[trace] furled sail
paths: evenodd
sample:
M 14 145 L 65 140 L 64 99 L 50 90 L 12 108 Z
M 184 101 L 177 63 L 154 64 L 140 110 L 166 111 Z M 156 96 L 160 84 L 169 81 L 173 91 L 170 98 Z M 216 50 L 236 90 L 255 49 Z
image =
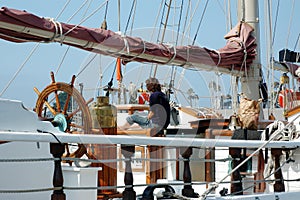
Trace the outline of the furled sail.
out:
M 105 30 L 98 28 L 88 28 L 81 26 L 74 25 L 57 22 L 51 19 L 43 18 L 39 17 L 28 12 L 14 9 L 9 9 L 4 7 L 0 9 L 0 38 L 14 42 L 58 42 L 101 54 L 116 57 L 120 57 L 125 64 L 132 61 L 174 65 L 190 68 L 212 71 L 217 71 L 225 73 L 237 73 L 242 74 L 254 60 L 256 53 L 256 46 L 255 39 L 251 34 L 253 28 L 246 23 L 240 23 L 225 36 L 227 42 L 226 46 L 220 49 L 216 50 L 194 46 L 170 46 L 163 44 L 157 44 L 144 41 L 140 38 L 121 35 L 109 30 Z

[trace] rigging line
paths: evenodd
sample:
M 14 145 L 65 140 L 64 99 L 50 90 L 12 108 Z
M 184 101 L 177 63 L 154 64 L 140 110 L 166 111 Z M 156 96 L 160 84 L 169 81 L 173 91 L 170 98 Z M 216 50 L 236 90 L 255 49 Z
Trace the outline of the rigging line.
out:
M 65 52 L 59 65 L 55 73 L 55 75 L 59 73 L 58 72 L 60 69 L 66 57 L 68 52 L 69 52 L 70 48 L 70 46 L 68 46 Z M 78 13 L 83 7 L 87 2 L 89 0 L 86 0 L 74 14 L 68 19 L 66 23 L 70 22 L 73 17 L 78 14 Z M 90 0 L 85 12 L 84 13 L 82 19 L 84 19 L 85 15 L 86 15 L 89 8 L 93 0 Z
M 183 10 L 183 6 L 184 0 L 181 0 L 180 12 L 178 21 L 177 34 L 175 44 L 175 46 L 177 46 L 179 38 L 180 29 L 181 25 L 181 21 Z M 169 89 L 170 91 L 173 86 L 174 88 L 174 83 L 176 75 L 177 67 L 178 66 L 174 66 L 173 64 L 171 72 L 171 78 L 169 84 Z
M 118 0 L 118 31 L 121 31 L 121 18 L 120 20 L 121 16 L 120 17 L 121 14 L 121 5 L 120 0 Z
M 159 29 L 158 32 L 159 30 L 157 37 L 157 42 L 163 43 L 165 30 L 168 23 L 168 20 L 171 7 L 172 0 L 169 0 L 169 5 L 167 4 L 167 0 L 165 0 L 164 7 L 162 13 Z M 165 14 L 165 10 L 168 5 L 168 8 L 166 18 L 164 23 L 163 24 L 163 19 Z M 163 33 L 161 34 L 163 34 L 161 38 L 161 41 L 159 41 L 159 37 L 161 33 L 161 30 L 163 29 Z M 163 27 L 162 29 L 162 25 L 164 25 L 164 29 Z
M 124 33 L 126 34 L 129 24 L 133 11 L 134 8 L 136 3 L 136 0 L 134 0 L 132 3 L 132 4 L 129 14 L 125 29 Z
M 293 49 L 295 52 L 297 44 L 299 44 L 300 33 L 299 32 L 297 39 L 295 43 L 294 49 Z M 297 55 L 298 55 L 298 54 L 297 53 Z M 297 58 L 297 60 L 298 60 L 298 59 Z
M 256 181 L 255 179 L 253 182 L 253 184 L 247 187 L 242 189 L 243 190 L 237 191 L 233 193 L 228 194 L 228 196 L 232 196 L 244 191 L 249 190 L 247 189 L 253 188 L 258 184 L 261 182 L 267 182 L 271 181 L 267 179 L 284 167 L 284 165 L 292 160 L 293 159 L 289 158 L 287 159 L 275 170 L 266 177 L 262 178 L 264 179 L 257 182 Z M 278 180 L 274 180 L 276 181 L 280 181 L 280 179 L 276 179 Z
M 89 15 L 82 20 L 76 25 L 71 29 L 62 35 L 65 36 L 71 32 L 76 28 L 86 21 L 96 13 L 104 6 L 106 2 L 110 1 L 111 0 L 107 0 L 103 3 L 97 8 Z
M 96 58 L 97 54 L 94 54 L 94 55 L 90 60 L 82 69 L 83 70 L 81 70 L 77 73 L 76 77 L 79 77 L 81 73 L 85 70 L 90 63 Z
M 166 30 L 168 23 L 171 9 L 172 5 L 172 0 L 169 0 L 169 4 L 167 4 L 167 0 L 165 0 L 165 3 L 162 15 L 161 20 L 160 26 L 157 38 L 157 42 L 161 43 L 159 44 L 163 44 L 163 43 L 165 36 Z M 158 64 L 156 64 L 154 68 L 153 77 L 156 77 L 157 70 L 158 66 Z M 167 7 L 168 7 L 166 16 L 164 24 L 163 22 L 164 14 L 166 6 Z M 159 42 L 160 31 L 163 30 L 161 38 Z M 164 25 L 163 29 L 162 28 L 161 29 L 162 25 Z
M 223 8 L 226 8 L 226 5 L 222 6 L 222 3 L 221 5 L 220 0 L 217 0 L 217 2 L 220 8 L 223 12 L 224 16 L 225 14 L 225 9 Z
M 70 46 L 68 46 L 64 54 L 58 67 L 55 73 L 55 75 L 57 75 L 59 70 L 60 70 L 61 67 L 63 63 L 70 48 Z
M 136 14 L 137 2 L 136 0 L 135 0 L 136 2 L 134 6 L 134 13 L 131 24 L 130 35 L 132 35 L 132 32 L 135 19 Z
M 181 44 L 183 44 L 183 40 L 185 33 L 184 35 L 185 31 L 184 33 L 187 24 L 188 16 L 190 12 L 189 12 L 191 8 L 191 0 L 189 0 L 188 6 L 186 10 L 186 12 L 183 28 L 182 35 Z
M 106 1 L 106 5 L 105 10 L 104 20 L 108 19 L 107 18 L 108 8 L 108 1 Z
M 227 14 L 228 18 L 227 16 L 227 22 L 228 24 L 226 25 L 229 25 L 229 29 L 227 26 L 227 31 L 230 31 L 231 30 L 233 26 L 232 23 L 231 11 L 231 7 L 230 4 L 231 6 L 231 1 L 230 0 L 226 1 L 228 2 L 227 5 Z
M 272 42 L 272 46 L 274 45 L 276 30 L 277 26 L 278 14 L 279 16 L 278 12 L 279 13 L 280 4 L 280 0 L 278 0 L 277 3 L 276 15 L 275 20 L 273 32 Z
M 55 19 L 58 19 L 62 14 L 66 8 L 69 4 L 71 0 L 68 0 L 60 12 L 56 17 Z
M 7 84 L 4 88 L 0 94 L 0 97 L 2 97 L 2 96 L 6 91 L 15 79 L 19 74 L 20 72 L 31 57 L 36 50 L 40 45 L 40 43 L 37 43 L 33 48 L 26 59 L 25 60 L 21 65 L 14 75 Z
M 8 83 L 5 88 L 4 88 L 0 94 L 0 97 L 4 94 L 11 84 L 15 79 L 20 72 L 31 57 L 38 47 L 39 47 L 40 43 L 37 43 L 33 48 L 26 59 L 25 60 L 21 65 L 20 67 L 9 82 Z M 70 2 L 70 0 L 64 5 L 64 6 L 60 13 L 57 15 L 56 19 L 58 19 L 58 16 L 59 18 L 67 6 Z
M 153 26 L 154 27 L 156 27 L 158 22 L 159 14 L 161 12 L 163 5 L 163 0 L 162 0 L 160 6 L 160 7 L 156 16 L 155 22 Z M 156 29 L 153 29 L 151 34 L 150 41 L 152 41 L 154 36 L 155 30 Z
M 156 17 L 153 27 L 155 27 L 156 27 L 158 22 L 159 14 L 161 12 L 164 2 L 163 4 L 163 0 L 161 0 L 161 2 L 160 7 L 156 16 Z M 153 41 L 153 39 L 156 28 L 154 28 L 152 31 L 150 38 L 150 41 Z M 152 62 L 150 69 L 149 77 L 151 77 L 151 73 L 153 70 L 153 64 Z
M 289 25 L 288 30 L 286 44 L 286 48 L 288 45 L 288 43 L 291 30 L 291 26 L 294 13 L 295 1 L 296 0 L 293 0 L 292 11 L 290 15 Z
M 192 4 L 191 0 L 189 0 L 189 1 L 186 13 L 185 20 L 183 28 L 182 35 L 181 44 L 183 44 L 183 40 L 185 34 L 186 36 L 186 28 L 187 23 L 189 14 L 190 12 L 188 11 L 192 11 Z M 184 68 L 183 68 L 180 74 L 180 77 L 177 83 L 178 87 L 181 87 L 182 80 L 183 80 L 186 69 Z M 196 8 L 198 8 L 200 1 L 201 0 L 199 0 L 197 5 Z M 194 16 L 195 12 L 195 10 L 193 14 Z M 186 42 L 189 43 L 189 40 Z M 190 32 L 190 28 L 188 28 L 187 29 L 189 29 Z M 188 54 L 188 50 L 187 48 L 187 52 Z M 192 16 L 191 19 L 193 18 Z M 189 24 L 191 24 L 190 22 Z M 187 26 L 189 27 L 189 25 Z M 190 21 L 191 23 L 191 20 Z
M 241 162 L 225 176 L 219 181 L 214 183 L 210 185 L 206 191 L 201 195 L 205 199 L 209 193 L 210 193 L 215 189 L 217 188 L 219 184 L 223 182 L 224 180 L 230 176 L 236 171 L 243 165 L 251 158 L 255 155 L 262 149 L 272 141 L 283 131 L 290 126 L 293 125 L 294 121 L 298 119 L 300 116 L 300 115 L 298 115 L 282 128 L 275 131 L 274 132 L 267 141 L 254 151 L 245 159 Z
M 191 28 L 191 24 L 197 10 L 201 1 L 202 0 L 198 0 L 197 5 L 196 5 L 192 15 L 191 15 L 189 23 L 186 30 L 190 30 Z M 185 34 L 185 33 L 186 32 L 182 33 Z
M 90 0 L 88 5 L 87 6 L 87 7 L 82 17 L 82 19 L 86 16 L 89 9 L 93 1 L 94 0 Z
M 79 12 L 80 10 L 81 12 L 81 10 L 89 0 L 86 0 L 77 10 L 76 12 L 75 10 L 75 13 L 69 17 L 69 19 L 65 22 L 67 23 L 71 21 Z M 87 13 L 87 10 L 86 11 Z
M 269 49 L 269 51 L 267 51 L 267 57 L 266 55 L 268 65 L 265 70 L 267 71 L 267 80 L 268 86 L 272 86 L 269 88 L 273 88 L 273 86 L 271 85 L 274 80 L 273 78 L 274 74 L 274 66 L 272 60 L 273 62 L 273 45 L 272 41 L 271 41 L 273 37 L 272 34 L 272 24 L 271 7 L 270 0 L 266 1 L 268 2 L 265 2 L 265 6 L 267 7 L 267 11 L 265 14 L 265 18 L 267 19 L 269 26 L 266 25 L 265 29 L 268 30 L 269 34 L 269 37 L 266 30 L 265 33 L 267 40 L 267 49 Z M 271 99 L 271 93 L 268 94 L 268 99 L 270 99 L 271 106 L 269 107 L 268 108 L 268 114 L 269 116 L 269 111 L 271 108 L 271 112 L 274 112 L 274 102 L 272 97 Z M 278 11 L 278 6 L 277 9 Z M 276 18 L 277 20 L 277 17 Z M 271 79 L 273 80 L 270 80 Z
M 192 45 L 193 44 L 194 46 L 197 37 L 198 35 L 199 30 L 202 23 L 203 18 L 207 8 L 208 2 L 208 0 L 206 0 L 206 3 L 202 14 L 198 25 L 196 33 L 194 37 Z

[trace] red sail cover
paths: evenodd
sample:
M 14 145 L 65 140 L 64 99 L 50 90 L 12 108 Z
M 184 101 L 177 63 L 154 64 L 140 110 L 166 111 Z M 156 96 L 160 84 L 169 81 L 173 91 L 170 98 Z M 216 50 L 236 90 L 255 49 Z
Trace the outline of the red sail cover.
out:
M 201 68 L 202 65 L 207 65 L 212 67 L 205 70 L 218 70 L 214 67 L 229 69 L 227 70 L 243 70 L 247 69 L 254 59 L 256 54 L 256 46 L 255 39 L 251 34 L 253 28 L 249 25 L 245 23 L 240 23 L 224 37 L 228 40 L 226 46 L 218 50 L 214 50 L 195 46 L 170 46 L 162 44 L 157 44 L 144 41 L 140 38 L 120 35 L 109 30 L 105 30 L 98 28 L 91 28 L 56 22 L 46 18 L 42 18 L 25 11 L 10 9 L 4 7 L 0 9 L 0 38 L 14 42 L 59 42 L 93 52 L 120 58 L 126 63 L 132 61 L 157 63 L 162 64 L 176 65 L 186 67 Z

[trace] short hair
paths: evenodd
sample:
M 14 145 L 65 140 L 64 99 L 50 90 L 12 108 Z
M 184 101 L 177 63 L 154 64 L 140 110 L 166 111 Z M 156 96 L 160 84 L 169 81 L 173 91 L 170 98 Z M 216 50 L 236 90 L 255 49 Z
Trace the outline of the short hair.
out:
M 161 91 L 161 86 L 158 80 L 158 79 L 151 77 L 153 78 L 150 78 L 145 81 L 147 89 L 152 92 L 159 91 Z
M 160 84 L 158 80 L 159 79 L 157 79 L 153 77 L 149 78 L 145 81 L 147 85 L 148 84 L 150 83 L 155 84 Z

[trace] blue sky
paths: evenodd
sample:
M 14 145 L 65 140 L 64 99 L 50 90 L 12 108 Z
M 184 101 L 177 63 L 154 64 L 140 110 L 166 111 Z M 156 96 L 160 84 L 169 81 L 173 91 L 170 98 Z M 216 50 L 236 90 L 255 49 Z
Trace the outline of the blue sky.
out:
M 37 96 L 33 90 L 34 86 L 41 90 L 50 84 L 50 71 L 57 72 L 56 77 L 57 81 L 65 82 L 69 82 L 73 74 L 77 75 L 93 56 L 92 53 L 71 47 L 63 61 L 63 57 L 68 47 L 64 45 L 56 44 L 41 44 L 24 66 L 15 79 L 1 97 L 15 99 L 23 101 L 25 106 L 30 107 L 34 107 Z M 226 18 L 223 0 L 209 0 L 203 20 L 198 33 L 196 45 L 216 49 L 223 47 L 226 42 L 222 37 L 227 33 L 226 24 Z M 297 23 L 299 16 L 300 1 L 296 0 L 294 6 L 292 0 L 281 0 L 276 29 L 274 48 L 274 55 L 277 59 L 279 50 L 286 47 L 294 49 L 300 31 L 300 27 Z M 3 91 L 5 87 L 27 58 L 31 50 L 35 47 L 36 43 L 30 43 L 18 44 L 0 40 L 1 62 L 0 87 L 0 91 Z M 101 85 L 105 85 L 111 79 L 114 63 L 113 59 L 99 56 L 93 61 L 92 66 L 79 75 L 76 83 L 90 81 L 85 87 L 87 96 L 93 96 L 97 95 L 95 90 L 91 89 Z M 160 4 L 161 0 L 138 0 L 134 25 L 133 35 L 145 38 L 147 40 L 151 39 L 151 28 L 154 24 Z M 28 1 L 12 0 L 1 0 L 1 6 L 29 11 L 39 16 L 56 18 L 67 1 L 59 0 L 32 0 Z M 185 75 L 181 90 L 185 91 L 192 86 L 199 96 L 209 96 L 210 94 L 207 88 L 208 83 L 217 75 L 204 72 L 192 72 L 188 71 Z M 57 20 L 66 23 L 69 19 L 84 2 L 86 3 L 83 9 L 71 19 L 69 23 L 76 24 L 83 18 L 101 5 L 105 1 L 94 1 L 72 0 L 64 12 Z M 145 70 L 150 66 L 136 63 L 126 67 L 124 81 L 127 85 L 132 80 L 139 79 L 134 83 L 138 85 L 143 81 L 143 75 L 148 74 Z M 266 36 L 264 31 L 267 28 L 265 18 L 266 13 L 263 9 L 266 1 L 260 0 L 261 43 L 262 59 L 263 66 L 266 67 Z M 111 0 L 109 4 L 107 16 L 108 28 L 114 31 L 118 31 L 118 21 L 117 0 Z M 105 7 L 104 7 L 82 24 L 83 26 L 92 27 L 99 27 L 103 20 L 105 12 Z M 193 38 L 204 8 L 206 1 L 202 0 L 192 22 L 190 33 L 185 35 L 186 38 Z M 132 0 L 121 0 L 121 31 L 124 31 L 131 6 Z M 228 77 L 219 81 L 224 94 L 228 93 L 229 84 Z M 234 10 L 237 2 L 232 0 L 232 11 L 233 25 L 236 24 L 236 15 Z M 198 102 L 209 106 L 209 99 L 203 98 Z M 275 13 L 278 0 L 275 0 L 272 5 L 273 13 Z M 99 69 L 101 65 L 103 78 L 99 83 Z M 290 19 L 293 7 L 295 9 L 290 26 Z M 166 40 L 174 40 L 170 34 Z M 192 0 L 195 9 L 197 1 Z M 167 80 L 166 75 L 159 78 Z M 169 73 L 167 68 L 162 73 Z M 275 20 L 275 14 L 273 14 L 273 25 Z M 113 86 L 118 87 L 115 81 Z M 87 7 L 91 1 L 90 8 Z M 295 50 L 300 50 L 297 46 Z M 57 69 L 61 62 L 61 67 Z M 88 94 L 88 90 L 93 92 Z M 143 69 L 138 72 L 137 69 Z M 155 41 L 156 37 L 151 40 Z

